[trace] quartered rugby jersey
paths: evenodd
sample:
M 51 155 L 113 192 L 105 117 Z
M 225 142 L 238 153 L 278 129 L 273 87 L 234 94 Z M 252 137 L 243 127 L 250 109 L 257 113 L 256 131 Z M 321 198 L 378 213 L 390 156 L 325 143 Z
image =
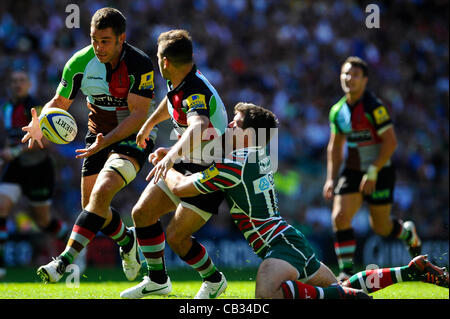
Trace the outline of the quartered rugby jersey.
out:
M 364 96 L 352 106 L 347 105 L 345 96 L 331 108 L 329 117 L 331 132 L 337 134 L 345 134 L 348 150 L 346 162 L 346 168 L 365 171 L 374 161 L 378 156 L 380 149 L 381 140 L 380 135 L 387 129 L 392 126 L 392 120 L 389 111 L 378 98 L 368 91 L 365 91 Z M 384 166 L 388 166 L 391 164 L 390 159 Z
M 23 136 L 24 132 L 22 131 L 22 127 L 27 126 L 32 119 L 31 112 L 31 108 L 36 108 L 38 115 L 42 108 L 38 100 L 33 97 L 29 95 L 22 99 L 21 99 L 14 103 L 9 101 L 4 104 L 0 106 L 0 117 L 3 123 L 3 125 L 8 135 L 9 146 L 13 145 L 17 145 L 21 144 L 21 139 Z
M 230 212 L 234 222 L 247 240 L 254 251 L 259 257 L 263 258 L 271 241 L 291 227 L 280 215 L 278 207 L 278 200 L 275 192 L 273 174 L 271 170 L 270 157 L 266 155 L 265 149 L 260 147 L 252 147 L 234 151 L 221 162 L 213 164 L 205 171 L 196 173 L 197 177 L 194 184 L 201 193 L 210 193 L 216 191 L 223 191 L 230 207 Z
M 177 87 L 173 88 L 170 81 L 167 82 L 168 93 L 167 94 L 168 101 L 167 105 L 169 114 L 170 114 L 174 129 L 180 137 L 188 127 L 187 121 L 188 117 L 195 115 L 202 115 L 207 117 L 210 121 L 207 133 L 202 138 L 202 148 L 210 141 L 215 138 L 224 134 L 228 123 L 227 113 L 224 105 L 217 91 L 200 71 L 194 65 L 192 69 Z
M 101 63 L 95 55 L 92 44 L 75 53 L 65 66 L 60 84 L 57 89 L 57 94 L 72 100 L 80 89 L 86 95 L 87 105 L 90 110 L 88 126 L 90 131 L 95 134 L 101 133 L 106 134 L 112 130 L 124 119 L 130 114 L 127 99 L 128 93 L 133 93 L 137 95 L 149 98 L 154 98 L 154 70 L 151 60 L 145 53 L 124 41 L 122 52 L 117 66 L 113 70 L 109 63 Z M 156 138 L 156 131 L 152 131 L 151 138 Z

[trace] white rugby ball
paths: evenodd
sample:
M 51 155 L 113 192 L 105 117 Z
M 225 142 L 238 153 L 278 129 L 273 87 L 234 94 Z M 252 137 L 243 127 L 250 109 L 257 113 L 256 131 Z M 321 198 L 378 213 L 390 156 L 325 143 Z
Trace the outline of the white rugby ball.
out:
M 65 144 L 69 143 L 75 139 L 77 132 L 77 126 L 76 122 L 74 118 L 71 114 L 61 108 L 54 108 L 49 108 L 42 111 L 39 117 L 39 122 L 40 128 L 45 138 L 54 143 L 59 144 Z

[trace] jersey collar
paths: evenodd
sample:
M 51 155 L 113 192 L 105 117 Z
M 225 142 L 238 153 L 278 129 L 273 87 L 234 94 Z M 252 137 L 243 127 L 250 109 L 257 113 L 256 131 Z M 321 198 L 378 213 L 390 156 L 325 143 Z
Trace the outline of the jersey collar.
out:
M 195 75 L 197 71 L 197 68 L 195 64 L 194 64 L 192 68 L 182 81 L 176 88 L 172 88 L 172 84 L 171 81 L 168 80 L 167 82 L 170 89 L 170 92 L 177 92 L 181 90 L 185 85 L 185 83 L 190 81 Z

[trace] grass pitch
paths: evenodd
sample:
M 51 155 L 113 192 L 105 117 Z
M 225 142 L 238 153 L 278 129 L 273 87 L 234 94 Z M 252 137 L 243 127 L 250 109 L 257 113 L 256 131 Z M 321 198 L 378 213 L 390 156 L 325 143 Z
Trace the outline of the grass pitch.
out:
M 5 282 L 0 282 L 0 299 L 120 299 L 120 292 L 138 283 L 140 279 L 132 282 L 123 281 L 123 275 L 119 269 L 88 269 L 80 279 L 79 287 L 71 287 L 72 283 L 66 284 L 66 275 L 58 284 L 44 284 L 40 282 L 33 269 L 11 269 Z M 407 282 L 393 285 L 372 294 L 374 299 L 449 299 L 449 289 L 421 282 Z M 224 294 L 218 298 L 222 299 L 254 299 L 256 269 L 227 270 L 223 269 L 228 281 L 228 287 Z M 172 281 L 173 288 L 172 293 L 167 296 L 149 296 L 144 299 L 192 299 L 200 288 L 201 282 L 197 274 L 190 269 L 182 269 L 169 271 Z

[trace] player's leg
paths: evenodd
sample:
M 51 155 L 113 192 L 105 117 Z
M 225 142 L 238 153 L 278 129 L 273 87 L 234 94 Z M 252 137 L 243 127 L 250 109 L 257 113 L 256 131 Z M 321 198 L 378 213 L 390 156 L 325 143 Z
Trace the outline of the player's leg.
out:
M 173 251 L 179 255 L 181 259 L 199 273 L 203 281 L 202 285 L 195 297 L 197 299 L 212 299 L 216 298 L 225 291 L 227 284 L 225 277 L 216 267 L 207 252 L 204 246 L 199 243 L 192 235 L 204 225 L 212 215 L 195 207 L 187 208 L 180 203 L 166 230 L 167 237 L 167 241 Z
M 400 267 L 386 268 L 361 271 L 351 277 L 341 285 L 357 289 L 361 289 L 367 293 L 371 293 L 400 282 L 415 281 L 420 281 L 432 283 L 439 286 L 448 287 L 449 283 L 449 275 L 445 268 L 439 268 L 427 260 L 427 256 L 419 255 L 412 260 L 408 265 Z
M 298 270 L 288 262 L 284 260 L 276 258 L 267 258 L 261 264 L 258 270 L 255 289 L 255 298 L 286 299 L 368 299 L 369 297 L 361 291 L 354 289 L 339 286 L 336 282 L 329 270 L 325 265 L 321 264 L 319 269 L 309 282 L 305 283 L 297 279 L 299 275 Z M 314 281 L 324 283 L 328 281 L 335 283 L 324 287 L 316 286 L 309 283 Z M 317 276 L 321 279 L 312 279 Z
M 353 274 L 354 260 L 354 256 L 356 249 L 356 240 L 352 224 L 352 219 L 361 207 L 363 199 L 361 193 L 348 193 L 350 194 L 335 195 L 333 203 L 332 216 L 332 223 L 334 234 L 334 245 L 339 267 L 341 273 L 338 279 L 341 279 L 350 275 Z
M 6 275 L 6 267 L 4 257 L 4 253 L 5 245 L 9 237 L 7 229 L 7 219 L 11 211 L 14 206 L 18 201 L 22 193 L 21 188 L 19 184 L 9 183 L 5 183 L 1 182 L 0 185 L 0 279 Z
M 56 217 L 51 217 L 51 204 L 48 200 L 44 202 L 31 202 L 31 210 L 33 218 L 37 226 L 44 232 L 52 235 L 61 240 L 66 240 L 69 233 L 69 228 L 66 222 Z
M 172 288 L 171 283 L 166 270 L 164 258 L 165 242 L 165 235 L 159 218 L 164 215 L 176 209 L 179 199 L 170 193 L 164 181 L 160 180 L 156 185 L 150 182 L 144 190 L 134 207 L 132 211 L 132 216 L 135 227 L 137 239 L 139 246 L 142 251 L 147 264 L 147 274 L 139 284 L 123 291 L 120 295 L 123 298 L 141 298 L 150 295 L 165 295 L 170 293 Z
M 381 236 L 400 239 L 405 243 L 412 258 L 420 254 L 421 250 L 421 241 L 417 233 L 414 223 L 411 221 L 404 222 L 399 219 L 391 217 L 391 213 L 395 181 L 395 173 L 394 168 L 390 167 L 380 169 L 376 185 L 376 191 L 366 198 L 369 204 L 370 218 L 371 225 L 374 232 Z

